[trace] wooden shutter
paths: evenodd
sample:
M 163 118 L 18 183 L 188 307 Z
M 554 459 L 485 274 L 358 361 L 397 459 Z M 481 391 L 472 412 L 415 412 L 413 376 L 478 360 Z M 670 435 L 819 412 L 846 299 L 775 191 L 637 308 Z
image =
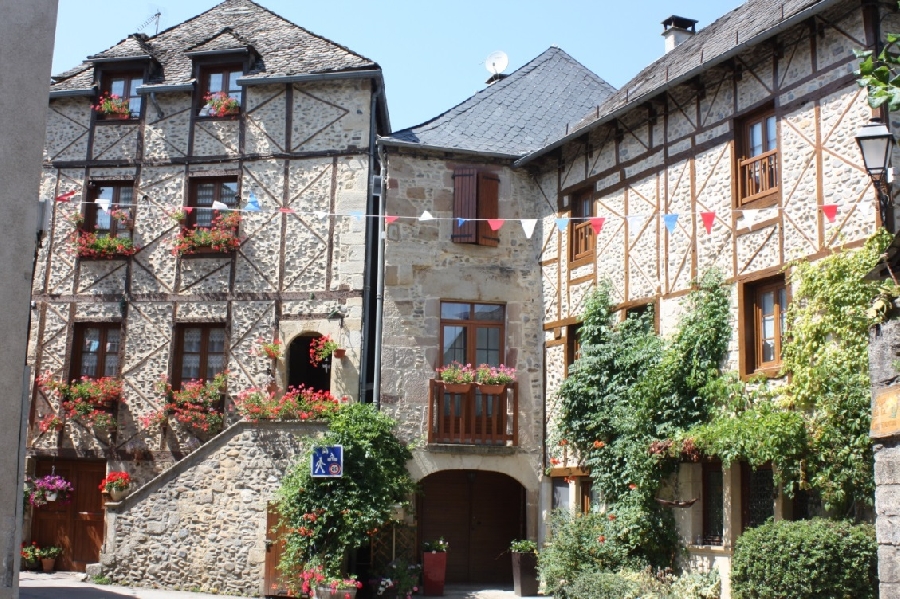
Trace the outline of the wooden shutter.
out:
M 478 176 L 478 199 L 477 218 L 482 219 L 495 219 L 499 218 L 498 198 L 499 194 L 499 178 L 495 173 L 481 172 Z M 492 231 L 487 220 L 479 220 L 477 224 L 477 243 L 480 245 L 496 247 L 499 243 L 499 231 Z
M 454 170 L 454 218 L 451 241 L 458 243 L 476 243 L 476 221 L 471 220 L 477 218 L 477 169 L 470 167 L 460 167 Z M 468 219 L 461 226 L 458 219 Z

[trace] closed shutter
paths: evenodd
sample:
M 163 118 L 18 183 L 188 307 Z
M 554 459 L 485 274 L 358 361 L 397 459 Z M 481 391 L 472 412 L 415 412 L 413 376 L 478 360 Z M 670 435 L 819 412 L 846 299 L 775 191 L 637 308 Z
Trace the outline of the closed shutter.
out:
M 467 167 L 460 167 L 454 170 L 454 218 L 451 241 L 458 243 L 476 243 L 476 223 L 473 219 L 477 218 L 477 172 L 475 168 Z M 461 225 L 459 219 L 467 219 Z
M 483 172 L 478 174 L 478 219 L 495 219 L 499 218 L 498 198 L 499 194 L 499 178 L 495 173 Z M 491 230 L 489 223 L 485 220 L 479 220 L 477 226 L 477 243 L 480 245 L 496 247 L 499 243 L 499 232 Z

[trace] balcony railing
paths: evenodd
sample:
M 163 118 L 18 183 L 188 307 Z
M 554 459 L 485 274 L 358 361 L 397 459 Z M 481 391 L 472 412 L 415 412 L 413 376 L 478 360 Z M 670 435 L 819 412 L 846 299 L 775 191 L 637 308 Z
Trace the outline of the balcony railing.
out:
M 497 395 L 483 394 L 474 384 L 467 393 L 452 393 L 446 392 L 440 380 L 431 380 L 429 384 L 428 443 L 464 444 L 473 445 L 518 445 L 518 383 L 508 384 L 504 393 Z
M 739 161 L 739 174 L 740 178 L 739 203 L 744 204 L 778 192 L 780 179 L 778 169 L 778 152 L 777 148 L 756 156 Z
M 590 255 L 594 249 L 594 244 L 595 236 L 590 221 L 580 222 L 572 226 L 572 240 L 571 238 L 572 249 L 571 260 L 575 261 Z

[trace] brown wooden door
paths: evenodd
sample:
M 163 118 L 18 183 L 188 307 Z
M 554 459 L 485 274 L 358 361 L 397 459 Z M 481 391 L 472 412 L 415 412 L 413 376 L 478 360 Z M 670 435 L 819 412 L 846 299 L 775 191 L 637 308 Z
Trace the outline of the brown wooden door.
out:
M 264 568 L 264 596 L 269 597 L 280 597 L 287 596 L 287 587 L 282 583 L 280 574 L 277 568 L 284 550 L 284 544 L 282 540 L 287 528 L 279 525 L 279 515 L 275 505 L 270 503 L 267 512 L 266 535 L 266 552 Z
M 421 541 L 433 540 L 443 536 L 449 543 L 446 583 L 481 584 L 512 584 L 511 558 L 507 551 L 511 540 L 524 537 L 524 489 L 517 481 L 500 473 L 470 470 L 452 470 L 436 473 L 423 480 L 423 494 L 419 504 Z
M 105 475 L 105 462 L 86 460 L 56 460 L 52 461 L 39 461 L 36 465 L 35 476 L 40 477 L 54 472 L 71 482 L 74 488 L 73 499 L 69 503 L 53 502 L 33 510 L 32 537 L 40 546 L 53 545 L 63 547 L 63 552 L 56 562 L 56 570 L 84 571 L 86 564 L 98 562 L 103 539 L 104 523 L 103 500 L 99 486 Z

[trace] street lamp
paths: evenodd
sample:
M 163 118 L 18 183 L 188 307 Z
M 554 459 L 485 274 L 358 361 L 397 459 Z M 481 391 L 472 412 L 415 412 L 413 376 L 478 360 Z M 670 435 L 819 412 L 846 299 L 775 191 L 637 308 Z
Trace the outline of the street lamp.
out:
M 893 234 L 894 230 L 892 203 L 889 186 L 886 174 L 891 155 L 891 151 L 894 140 L 893 136 L 879 118 L 871 118 L 869 122 L 858 130 L 855 138 L 862 154 L 865 168 L 872 181 L 878 195 L 881 220 L 883 225 Z

